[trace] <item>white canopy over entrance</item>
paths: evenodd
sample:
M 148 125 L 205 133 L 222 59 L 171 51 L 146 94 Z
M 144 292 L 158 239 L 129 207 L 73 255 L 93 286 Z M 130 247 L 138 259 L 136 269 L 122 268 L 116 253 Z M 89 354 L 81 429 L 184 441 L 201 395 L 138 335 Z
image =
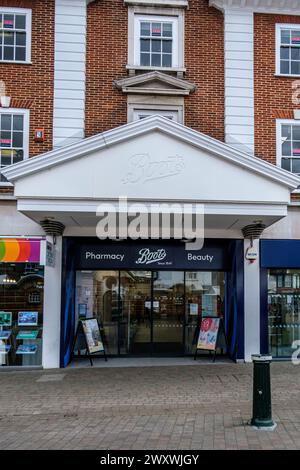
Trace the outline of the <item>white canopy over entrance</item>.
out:
M 65 235 L 95 236 L 95 227 L 99 219 L 95 214 L 99 203 L 107 205 L 107 211 L 111 211 L 111 204 L 118 204 L 118 198 L 126 196 L 129 203 L 134 201 L 146 208 L 153 203 L 185 203 L 193 207 L 196 203 L 205 205 L 205 238 L 242 238 L 241 228 L 259 221 L 266 226 L 270 226 L 287 215 L 287 208 L 290 202 L 290 194 L 300 183 L 300 179 L 296 176 L 261 160 L 239 151 L 221 142 L 162 117 L 154 116 L 81 141 L 77 143 L 22 162 L 2 170 L 6 178 L 14 184 L 18 210 L 36 222 L 52 218 L 66 226 Z M 55 247 L 55 267 L 45 266 L 43 366 L 47 368 L 59 367 L 61 314 L 62 238 L 58 236 Z M 260 352 L 260 290 L 259 263 L 244 263 L 244 278 L 245 360 L 251 360 L 251 354 Z M 249 244 L 247 240 L 244 244 L 245 254 Z M 255 242 L 255 248 L 259 251 L 259 243 Z
M 96 210 L 99 203 L 115 204 L 119 197 L 127 197 L 129 201 L 137 201 L 147 204 L 158 202 L 202 203 L 205 209 L 205 227 L 211 236 L 241 236 L 241 228 L 258 220 L 268 226 L 286 216 L 291 193 L 300 183 L 299 178 L 258 158 L 252 157 L 210 137 L 159 116 L 153 116 L 83 140 L 79 143 L 46 153 L 4 169 L 3 173 L 9 181 L 14 182 L 19 211 L 39 223 L 43 218 L 52 217 L 64 224 L 67 229 L 66 234 L 93 234 L 97 221 Z

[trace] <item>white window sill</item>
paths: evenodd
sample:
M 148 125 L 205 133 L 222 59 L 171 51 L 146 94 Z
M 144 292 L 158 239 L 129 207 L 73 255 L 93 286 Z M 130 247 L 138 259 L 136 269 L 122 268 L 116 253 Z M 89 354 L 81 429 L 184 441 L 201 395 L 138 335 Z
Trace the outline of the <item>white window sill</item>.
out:
M 158 67 L 148 66 L 130 65 L 126 65 L 126 69 L 129 70 L 138 70 L 157 71 L 155 70 L 166 72 L 185 72 L 187 68 L 183 67 Z
M 285 74 L 275 74 L 275 77 L 282 78 L 297 78 L 299 79 L 300 77 L 300 73 L 299 75 Z
M 32 62 L 30 61 L 16 61 L 10 60 L 12 61 L 6 60 L 0 60 L 0 64 L 9 64 L 26 65 L 32 65 Z
M 0 188 L 11 188 L 15 186 L 11 183 L 7 182 L 0 182 Z

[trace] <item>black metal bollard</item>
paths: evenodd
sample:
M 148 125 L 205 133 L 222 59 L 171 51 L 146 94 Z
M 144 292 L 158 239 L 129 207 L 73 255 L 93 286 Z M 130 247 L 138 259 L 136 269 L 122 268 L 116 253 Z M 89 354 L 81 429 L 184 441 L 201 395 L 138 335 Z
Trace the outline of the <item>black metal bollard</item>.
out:
M 273 430 L 276 426 L 272 418 L 271 386 L 270 369 L 270 365 L 272 360 L 272 356 L 262 355 L 253 355 L 252 358 L 254 366 L 253 387 L 253 414 L 251 422 L 251 425 L 259 429 Z

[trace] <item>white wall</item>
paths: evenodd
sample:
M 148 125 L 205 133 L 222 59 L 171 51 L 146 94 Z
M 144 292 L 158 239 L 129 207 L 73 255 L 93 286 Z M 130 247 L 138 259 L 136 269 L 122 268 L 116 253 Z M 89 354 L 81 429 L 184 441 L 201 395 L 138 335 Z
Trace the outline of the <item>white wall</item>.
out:
M 245 259 L 244 264 L 244 299 L 245 307 L 244 305 L 245 337 L 245 361 L 250 363 L 252 354 L 260 354 L 260 262 L 259 258 L 253 263 L 251 263 Z M 247 248 L 251 245 L 249 240 L 244 240 L 244 254 L 246 255 Z M 254 240 L 254 247 L 259 251 L 259 240 Z
M 55 23 L 55 76 L 54 99 L 54 126 L 53 143 L 54 147 L 59 147 L 73 143 L 84 138 L 85 106 L 85 84 L 86 42 L 86 0 L 56 0 Z
M 0 203 L 0 237 L 11 236 L 21 237 L 24 236 L 44 236 L 44 232 L 39 225 L 17 211 L 17 205 L 16 201 L 6 201 L 2 200 Z
M 224 11 L 225 45 L 225 141 L 236 148 L 254 155 L 254 35 L 254 23 L 253 12 L 248 10 L 244 11 L 227 8 Z
M 60 343 L 61 321 L 61 286 L 62 264 L 62 237 L 57 237 L 55 248 L 55 266 L 53 267 L 45 266 L 44 283 L 44 302 L 43 325 L 43 366 L 45 369 L 58 368 L 60 364 Z M 53 242 L 52 237 L 48 237 L 48 241 Z
M 262 237 L 264 239 L 300 239 L 300 206 L 290 206 L 288 209 L 288 216 L 276 223 L 272 226 L 265 230 Z

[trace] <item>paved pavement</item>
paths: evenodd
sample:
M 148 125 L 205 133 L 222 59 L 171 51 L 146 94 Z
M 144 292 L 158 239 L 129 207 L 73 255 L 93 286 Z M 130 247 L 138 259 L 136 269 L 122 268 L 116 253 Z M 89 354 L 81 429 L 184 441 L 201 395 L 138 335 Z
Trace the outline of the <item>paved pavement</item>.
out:
M 274 432 L 255 431 L 248 424 L 251 414 L 252 365 L 236 364 L 210 364 L 194 365 L 193 361 L 174 365 L 170 362 L 151 367 L 73 368 L 51 371 L 0 371 L 0 449 L 175 449 L 300 449 L 300 367 L 287 363 L 273 363 L 272 368 L 273 403 L 274 417 L 278 425 Z

